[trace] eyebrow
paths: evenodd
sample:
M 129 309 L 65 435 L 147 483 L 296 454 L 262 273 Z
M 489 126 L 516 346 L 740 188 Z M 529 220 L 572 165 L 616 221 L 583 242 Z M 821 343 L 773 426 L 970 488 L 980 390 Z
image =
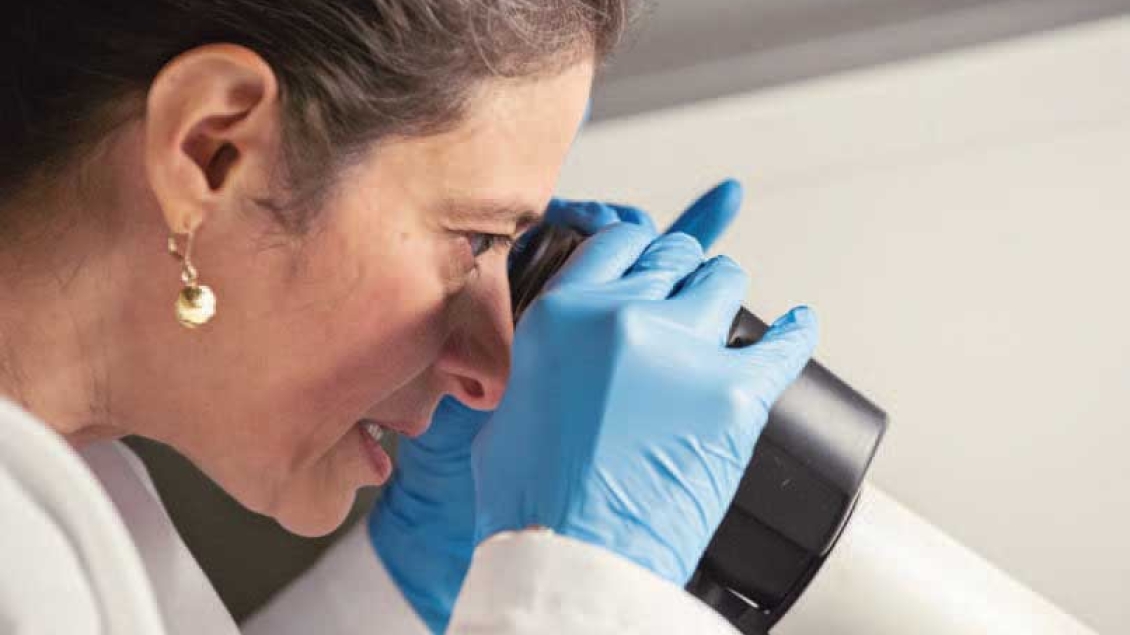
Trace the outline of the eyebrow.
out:
M 440 208 L 446 217 L 452 218 L 465 222 L 472 222 L 476 221 L 498 223 L 505 222 L 515 224 L 515 233 L 520 233 L 541 221 L 543 216 L 526 203 L 518 201 L 466 199 L 446 199 L 441 203 Z

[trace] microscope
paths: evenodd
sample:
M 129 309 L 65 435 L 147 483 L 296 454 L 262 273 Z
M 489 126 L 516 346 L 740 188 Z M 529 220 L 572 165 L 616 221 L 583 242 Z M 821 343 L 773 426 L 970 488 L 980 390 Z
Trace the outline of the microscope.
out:
M 1091 635 L 1092 631 L 867 483 L 865 477 L 886 430 L 887 413 L 814 359 L 774 405 L 731 505 L 686 588 L 732 623 L 743 635 L 895 635 L 1022 634 Z M 511 298 L 515 322 L 586 237 L 571 228 L 545 223 L 532 229 L 510 261 Z M 734 348 L 755 344 L 769 327 L 743 306 L 732 323 L 727 346 Z

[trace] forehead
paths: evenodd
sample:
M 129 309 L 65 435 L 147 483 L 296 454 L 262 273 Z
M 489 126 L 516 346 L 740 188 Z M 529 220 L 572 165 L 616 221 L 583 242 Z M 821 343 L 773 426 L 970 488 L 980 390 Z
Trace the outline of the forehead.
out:
M 532 79 L 494 79 L 484 82 L 471 99 L 464 120 L 450 130 L 432 136 L 398 140 L 379 149 L 374 176 L 408 197 L 421 203 L 439 200 L 486 199 L 515 201 L 541 211 L 551 196 L 564 160 L 582 119 L 589 95 L 593 73 L 591 64 L 585 61 L 552 76 Z

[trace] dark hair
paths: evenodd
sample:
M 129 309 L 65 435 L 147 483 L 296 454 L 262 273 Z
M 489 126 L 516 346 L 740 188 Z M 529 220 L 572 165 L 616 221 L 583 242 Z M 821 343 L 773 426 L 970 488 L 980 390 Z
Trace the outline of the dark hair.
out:
M 438 132 L 459 121 L 474 83 L 490 76 L 524 77 L 559 70 L 590 52 L 602 61 L 615 46 L 633 15 L 631 0 L 155 0 L 126 3 L 97 0 L 35 0 L 7 10 L 2 92 L 0 96 L 0 207 L 64 174 L 62 170 L 87 154 L 116 127 L 143 114 L 148 85 L 165 64 L 180 53 L 205 43 L 226 42 L 245 46 L 261 55 L 277 74 L 283 118 L 283 157 L 287 202 L 259 201 L 293 232 L 303 230 L 305 214 L 288 211 L 316 207 L 332 187 L 334 175 L 378 139 L 391 135 L 416 136 Z

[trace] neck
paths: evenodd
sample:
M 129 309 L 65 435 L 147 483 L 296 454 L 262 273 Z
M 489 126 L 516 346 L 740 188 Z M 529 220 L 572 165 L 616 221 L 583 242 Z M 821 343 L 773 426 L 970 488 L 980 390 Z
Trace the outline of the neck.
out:
M 98 198 L 87 191 L 86 205 L 58 205 L 37 207 L 38 215 L 57 221 L 0 244 L 0 346 L 0 395 L 18 403 L 76 446 L 96 440 L 138 432 L 125 415 L 132 412 L 132 387 L 138 383 L 124 360 L 136 358 L 146 319 L 150 319 L 154 280 L 145 274 L 162 255 L 160 216 L 147 223 L 140 214 L 125 222 L 112 214 L 128 211 L 119 198 Z M 8 210 L 9 218 L 31 218 L 35 216 Z M 99 199 L 106 202 L 101 208 L 89 203 Z
M 109 333 L 115 316 L 108 309 L 117 298 L 110 285 L 112 255 L 106 251 L 106 240 L 94 240 L 90 233 L 79 229 L 65 232 L 52 230 L 37 234 L 34 240 L 22 240 L 0 252 L 0 288 L 7 290 L 0 304 L 0 393 L 30 411 L 74 444 L 116 434 L 109 417 L 114 396 L 110 380 L 113 363 Z

